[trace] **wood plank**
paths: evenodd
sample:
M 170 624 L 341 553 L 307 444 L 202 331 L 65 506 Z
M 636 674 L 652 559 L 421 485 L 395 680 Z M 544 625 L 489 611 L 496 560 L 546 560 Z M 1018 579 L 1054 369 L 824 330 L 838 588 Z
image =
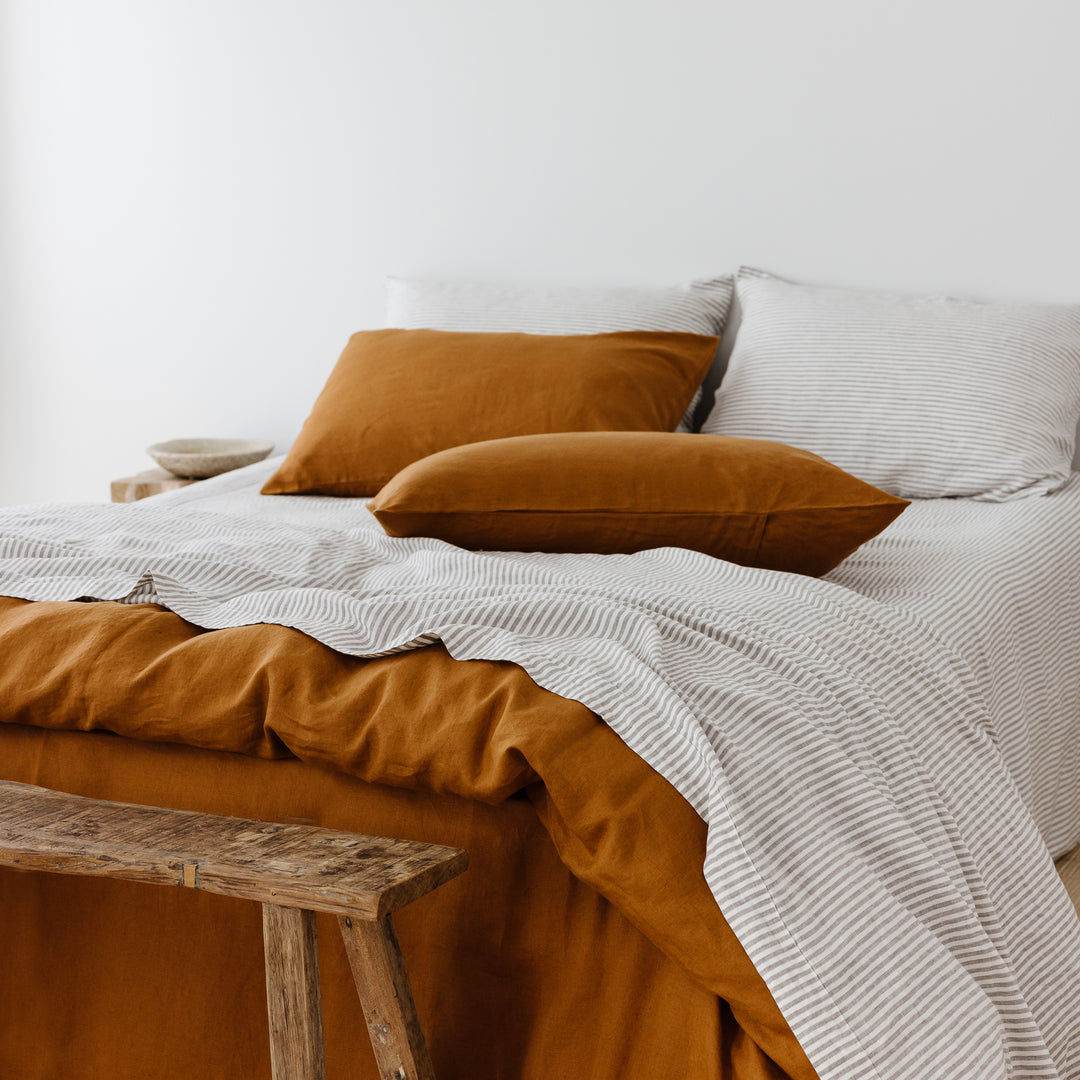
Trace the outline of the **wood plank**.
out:
M 1080 915 L 1080 845 L 1055 862 L 1056 868 L 1077 911 Z
M 326 1080 L 324 1040 L 318 965 L 316 917 L 313 911 L 264 903 L 262 907 L 272 1080 Z
M 339 922 L 379 1070 L 380 1080 L 434 1080 L 434 1074 L 400 949 L 391 919 L 389 915 L 374 921 L 357 920 L 339 915 Z
M 138 501 L 144 498 L 185 487 L 198 481 L 193 478 L 181 478 L 162 468 L 155 468 L 143 471 L 133 476 L 116 479 L 111 482 L 110 489 L 111 501 L 115 503 L 128 503 Z
M 461 849 L 317 828 L 96 800 L 0 780 L 0 865 L 49 872 L 84 874 L 187 887 L 291 907 L 299 907 L 377 920 L 465 871 L 469 857 Z

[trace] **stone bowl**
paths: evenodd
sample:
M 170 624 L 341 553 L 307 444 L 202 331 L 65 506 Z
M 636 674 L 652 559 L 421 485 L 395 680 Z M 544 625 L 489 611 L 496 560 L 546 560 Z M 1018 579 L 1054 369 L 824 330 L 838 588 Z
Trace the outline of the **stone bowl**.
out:
M 213 476 L 260 461 L 267 457 L 273 449 L 273 443 L 262 440 L 234 439 L 190 438 L 169 440 L 147 447 L 147 453 L 161 466 L 178 477 L 199 479 Z

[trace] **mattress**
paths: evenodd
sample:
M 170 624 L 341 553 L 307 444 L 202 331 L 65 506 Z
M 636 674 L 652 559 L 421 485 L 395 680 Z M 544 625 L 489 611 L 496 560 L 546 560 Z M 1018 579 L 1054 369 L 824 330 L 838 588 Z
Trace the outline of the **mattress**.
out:
M 827 577 L 830 581 L 920 619 L 927 634 L 947 640 L 970 665 L 995 726 L 994 737 L 1051 853 L 1056 859 L 1080 843 L 1080 634 L 1054 631 L 1080 625 L 1080 481 L 1079 473 L 1052 497 L 990 503 L 967 499 L 916 500 L 888 529 L 862 546 Z M 336 528 L 379 528 L 357 501 L 314 496 L 265 498 L 257 492 L 280 458 L 163 495 L 156 502 L 216 509 L 253 519 Z
M 709 825 L 705 875 L 717 900 L 821 1076 L 919 1076 L 929 1066 L 951 1074 L 1068 1076 L 1078 1024 L 1074 990 L 1080 982 L 1080 928 L 1005 759 L 1025 765 L 1019 746 L 1004 747 L 1029 719 L 1012 716 L 1025 700 L 985 681 L 1009 643 L 1004 630 L 988 647 L 933 622 L 933 613 L 867 594 L 839 579 L 820 581 L 738 567 L 674 548 L 628 556 L 475 555 L 426 540 L 387 542 L 358 501 L 259 497 L 256 492 L 271 463 L 119 512 L 114 508 L 23 511 L 5 520 L 5 581 L 27 598 L 159 600 L 202 627 L 281 621 L 348 653 L 374 655 L 442 640 L 456 658 L 513 660 L 551 691 L 584 702 L 678 789 Z M 920 596 L 946 590 L 915 567 Z M 897 1026 L 921 1031 L 918 1042 L 895 1039 Z M 906 552 L 903 527 L 887 531 Z M 956 599 L 944 594 L 939 605 L 954 614 Z M 979 589 L 994 587 L 978 570 Z

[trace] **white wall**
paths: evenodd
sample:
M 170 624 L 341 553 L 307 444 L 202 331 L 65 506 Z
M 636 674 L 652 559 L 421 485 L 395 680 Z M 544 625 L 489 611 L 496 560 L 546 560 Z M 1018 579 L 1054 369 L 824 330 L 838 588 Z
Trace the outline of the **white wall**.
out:
M 1080 10 L 1075 0 L 759 0 L 726 4 L 693 0 L 368 0 L 0 0 L 3 131 L 0 399 L 0 502 L 106 498 L 109 479 L 149 466 L 141 448 L 161 438 L 205 434 L 267 437 L 287 446 L 350 331 L 380 324 L 386 272 L 663 284 L 752 263 L 799 279 L 1060 301 L 1080 299 L 1080 85 L 1075 56 Z

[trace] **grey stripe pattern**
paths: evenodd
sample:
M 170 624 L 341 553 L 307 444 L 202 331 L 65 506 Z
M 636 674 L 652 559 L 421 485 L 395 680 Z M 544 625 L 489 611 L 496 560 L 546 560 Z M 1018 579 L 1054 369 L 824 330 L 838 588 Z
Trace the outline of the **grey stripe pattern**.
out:
M 1022 796 L 1055 859 L 1080 844 L 1080 632 L 1080 475 L 1074 473 L 1069 483 L 1052 496 L 999 503 L 943 499 L 913 503 L 895 524 L 858 550 L 829 575 L 830 579 L 876 600 L 921 618 L 934 632 L 946 635 L 971 668 L 995 724 L 995 739 Z
M 0 514 L 0 592 L 39 599 L 124 597 L 141 582 L 180 615 L 208 628 L 266 621 L 294 626 L 345 652 L 370 656 L 439 637 L 455 657 L 517 661 L 541 685 L 590 706 L 683 794 L 709 824 L 705 878 L 823 1080 L 862 1078 L 1080 1078 L 1080 924 L 995 743 L 994 721 L 972 669 L 928 621 L 834 583 L 739 567 L 675 548 L 622 556 L 468 553 L 431 539 L 387 539 L 352 500 L 260 499 L 232 480 L 215 489 L 254 509 L 242 515 L 172 496 L 129 506 L 37 507 Z
M 541 334 L 589 334 L 639 330 L 677 332 L 720 336 L 732 305 L 734 285 L 732 276 L 723 276 L 671 287 L 611 287 L 555 286 L 431 279 L 387 278 L 387 327 L 477 332 L 515 332 Z M 687 432 L 702 391 L 698 389 L 678 429 Z
M 796 285 L 744 267 L 736 278 L 742 320 L 729 364 L 702 432 L 770 439 L 812 451 L 868 482 L 909 499 L 960 496 L 996 501 L 1053 491 L 1069 477 L 1080 411 L 1080 306 L 984 303 L 950 298 L 922 298 Z

